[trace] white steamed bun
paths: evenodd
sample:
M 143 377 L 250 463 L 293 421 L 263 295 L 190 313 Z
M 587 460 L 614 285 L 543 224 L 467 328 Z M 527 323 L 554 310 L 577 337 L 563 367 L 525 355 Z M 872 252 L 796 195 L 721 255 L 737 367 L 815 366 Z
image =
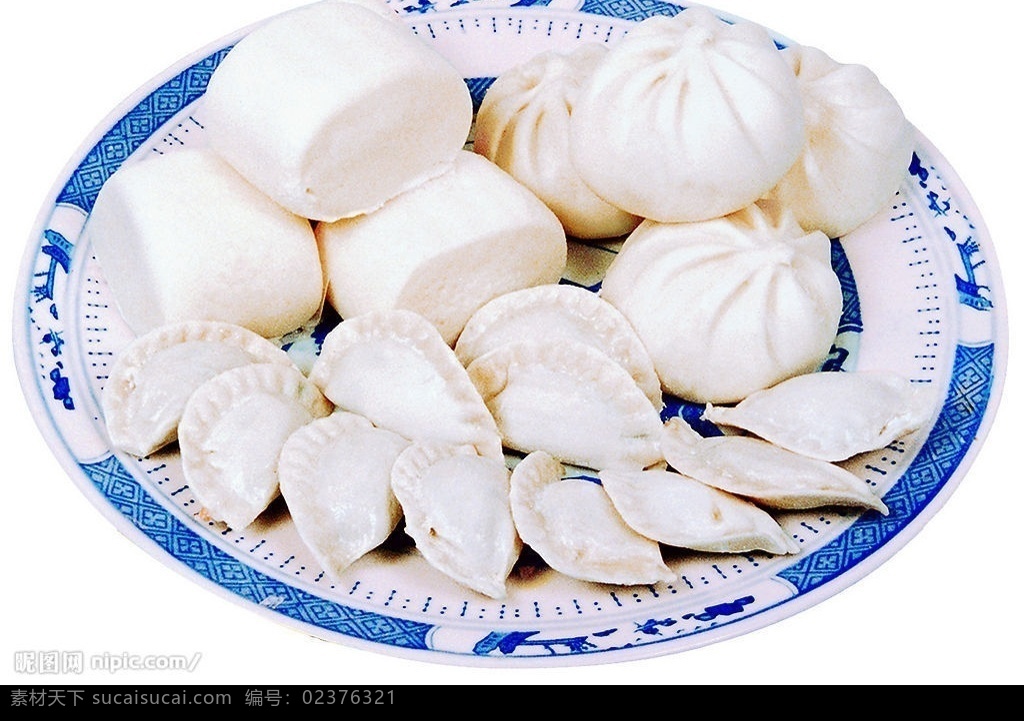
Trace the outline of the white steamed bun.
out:
M 466 142 L 472 120 L 472 103 L 467 86 L 456 69 L 386 10 L 369 4 L 322 0 L 275 17 L 239 41 L 211 77 L 201 111 L 210 144 L 250 182 L 292 212 L 314 220 L 332 221 L 373 210 L 394 196 L 444 171 Z
M 606 55 L 609 49 L 601 44 L 587 43 L 569 53 L 546 51 L 500 75 L 487 92 L 477 116 L 474 150 L 495 163 L 530 189 L 554 211 L 570 236 L 585 239 L 598 239 L 622 236 L 633 230 L 641 219 L 602 200 L 581 180 L 571 161 L 569 149 L 570 120 L 580 87 Z
M 686 224 L 663 224 L 646 221 L 630 236 L 607 272 L 600 295 L 628 318 L 647 347 L 665 391 L 692 402 L 730 403 L 793 376 L 816 370 L 827 355 L 836 336 L 843 300 L 839 281 L 831 266 L 830 240 L 821 232 L 805 233 L 790 213 L 774 203 L 762 202 L 722 219 Z
M 805 141 L 801 98 L 794 75 L 765 29 L 750 22 L 725 23 L 705 8 L 693 7 L 672 18 L 657 16 L 642 22 L 613 48 L 582 89 L 572 115 L 571 146 L 573 161 L 582 178 L 603 200 L 642 217 L 663 222 L 692 222 L 722 216 L 744 208 L 772 189 L 799 156 Z
M 796 46 L 785 50 L 782 54 L 790 63 L 797 78 L 805 107 L 805 121 L 808 133 L 807 144 L 799 160 L 770 194 L 792 208 L 802 226 L 809 230 L 821 230 L 834 239 L 848 234 L 883 209 L 900 187 L 912 158 L 915 134 L 897 102 L 872 71 L 861 65 L 841 64 L 816 48 Z

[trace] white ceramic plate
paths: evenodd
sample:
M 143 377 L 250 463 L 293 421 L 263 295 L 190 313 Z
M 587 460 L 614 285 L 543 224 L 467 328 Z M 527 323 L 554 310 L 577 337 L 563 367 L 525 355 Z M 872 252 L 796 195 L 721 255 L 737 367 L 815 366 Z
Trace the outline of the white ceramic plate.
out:
M 498 603 L 470 594 L 430 569 L 406 546 L 372 554 L 350 570 L 343 585 L 324 578 L 282 511 L 241 532 L 222 532 L 195 518 L 196 507 L 173 452 L 141 460 L 110 452 L 97 403 L 108 363 L 131 337 L 113 307 L 94 257 L 78 238 L 100 186 L 118 166 L 150 154 L 202 143 L 202 89 L 225 50 L 183 61 L 137 93 L 129 111 L 115 115 L 97 129 L 92 148 L 74 163 L 56 200 L 44 208 L 26 254 L 16 295 L 15 346 L 26 398 L 51 447 L 80 488 L 120 530 L 166 562 L 242 604 L 321 638 L 426 660 L 499 666 L 599 663 L 682 651 L 760 628 L 825 599 L 871 571 L 911 538 L 955 490 L 988 427 L 1005 371 L 1006 335 L 1002 293 L 990 240 L 971 199 L 942 155 L 920 137 L 916 160 L 891 208 L 834 247 L 836 266 L 847 290 L 847 307 L 834 361 L 846 369 L 887 368 L 939 389 L 944 400 L 930 427 L 901 445 L 858 460 L 856 471 L 877 485 L 892 514 L 812 513 L 779 516 L 805 549 L 798 557 L 673 555 L 679 581 L 659 587 L 613 588 L 577 583 L 550 572 L 512 582 L 508 599 Z M 591 40 L 614 42 L 647 13 L 677 11 L 673 5 L 586 1 L 580 10 L 538 7 L 502 9 L 487 1 L 451 10 L 420 6 L 405 18 L 413 29 L 457 65 L 478 95 L 501 70 L 541 50 Z M 579 246 L 570 279 L 588 286 L 598 282 L 608 251 Z M 300 362 L 316 348 L 309 340 L 291 339 Z

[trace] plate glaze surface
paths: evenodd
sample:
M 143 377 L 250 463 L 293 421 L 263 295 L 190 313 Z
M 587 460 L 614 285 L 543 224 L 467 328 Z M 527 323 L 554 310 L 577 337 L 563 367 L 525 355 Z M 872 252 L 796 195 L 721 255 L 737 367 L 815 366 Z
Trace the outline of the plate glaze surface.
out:
M 139 460 L 110 451 L 97 402 L 110 362 L 132 338 L 113 305 L 99 268 L 81 233 L 101 184 L 123 163 L 203 143 L 202 93 L 209 77 L 238 35 L 213 54 L 189 58 L 137 93 L 134 107 L 97 129 L 96 142 L 65 179 L 55 204 L 44 209 L 26 256 L 18 290 L 15 344 L 26 396 L 51 446 L 80 488 L 119 528 L 176 567 L 269 616 L 329 640 L 442 662 L 489 665 L 597 663 L 676 652 L 751 631 L 821 601 L 869 572 L 906 542 L 954 490 L 989 418 L 1001 381 L 1005 342 L 1000 289 L 989 238 L 969 196 L 941 154 L 922 136 L 900 193 L 885 212 L 833 246 L 833 264 L 844 286 L 845 308 L 829 369 L 889 369 L 936 388 L 941 401 L 928 428 L 906 441 L 856 460 L 851 469 L 879 488 L 891 515 L 827 512 L 780 514 L 779 520 L 804 548 L 798 556 L 679 554 L 668 558 L 679 579 L 657 587 L 615 588 L 574 582 L 549 571 L 511 581 L 509 598 L 497 603 L 471 594 L 432 571 L 409 547 L 399 543 L 363 558 L 339 583 L 325 577 L 301 542 L 280 505 L 240 533 L 202 522 L 174 451 Z M 482 0 L 452 8 L 428 3 L 402 9 L 411 28 L 459 67 L 477 101 L 498 73 L 539 51 L 590 41 L 615 43 L 642 17 L 681 9 L 666 3 L 597 2 L 536 4 L 505 9 L 497 2 Z M 610 246 L 574 245 L 567 281 L 594 289 L 615 250 Z M 331 320 L 317 328 L 282 340 L 298 363 L 307 366 Z M 670 402 L 664 414 L 692 417 L 698 409 Z

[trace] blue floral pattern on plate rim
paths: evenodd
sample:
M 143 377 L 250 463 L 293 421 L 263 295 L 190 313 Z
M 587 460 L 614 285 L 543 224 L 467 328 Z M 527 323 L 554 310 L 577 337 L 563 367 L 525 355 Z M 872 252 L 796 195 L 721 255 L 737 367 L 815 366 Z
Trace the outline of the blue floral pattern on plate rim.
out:
M 65 318 L 70 304 L 80 301 L 61 292 L 73 265 L 77 238 L 53 220 L 59 208 L 75 208 L 87 215 L 103 183 L 136 149 L 162 131 L 168 144 L 190 131 L 188 118 L 169 130 L 165 124 L 202 96 L 210 76 L 230 48 L 229 44 L 202 57 L 191 57 L 139 96 L 139 102 L 116 115 L 99 140 L 78 158 L 52 203 L 45 205 L 19 277 L 15 346 L 25 393 L 44 435 L 75 481 L 109 519 L 161 559 L 218 590 L 281 620 L 323 637 L 376 649 L 462 663 L 595 663 L 684 650 L 791 615 L 857 580 L 899 549 L 941 505 L 962 478 L 995 412 L 1005 365 L 1005 310 L 991 243 L 968 194 L 938 152 L 922 138 L 909 171 L 906 201 L 894 205 L 890 222 L 901 222 L 916 211 L 945 235 L 948 245 L 938 251 L 948 261 L 960 317 L 970 330 L 953 339 L 942 407 L 929 434 L 884 495 L 891 515 L 865 514 L 828 543 L 777 568 L 772 581 L 786 592 L 761 598 L 747 586 L 700 607 L 679 609 L 663 618 L 631 619 L 627 624 L 578 624 L 553 634 L 542 625 L 468 629 L 365 610 L 324 598 L 267 573 L 218 546 L 165 508 L 112 452 L 80 454 L 65 436 L 67 415 L 82 414 L 66 361 L 79 350 L 65 343 Z M 655 14 L 674 14 L 683 8 L 656 0 L 585 0 L 568 6 L 577 13 L 637 21 Z M 843 330 L 855 339 L 862 329 L 856 288 L 842 244 L 834 240 L 834 266 L 844 281 L 847 303 Z M 435 3 L 400 4 L 411 18 L 455 18 L 475 2 Z M 522 0 L 507 11 L 519 19 L 566 12 L 545 7 L 567 5 L 559 0 Z M 490 77 L 466 79 L 477 102 L 489 85 Z M 693 418 L 693 408 L 672 404 L 665 414 Z M 841 369 L 845 352 L 841 344 L 832 360 Z M 912 231 L 901 242 L 908 246 L 920 240 Z

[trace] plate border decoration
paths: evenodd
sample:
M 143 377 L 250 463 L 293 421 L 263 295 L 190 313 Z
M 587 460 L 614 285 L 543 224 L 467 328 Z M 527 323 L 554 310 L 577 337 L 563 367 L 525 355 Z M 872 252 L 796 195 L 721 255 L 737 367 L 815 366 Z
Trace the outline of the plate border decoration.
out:
M 736 624 L 781 606 L 797 611 L 824 599 L 825 591 L 850 585 L 867 572 L 852 572 L 867 560 L 881 562 L 898 550 L 897 536 L 909 537 L 935 512 L 954 489 L 992 421 L 999 398 L 1005 364 L 1005 302 L 998 287 L 994 299 L 974 273 L 984 262 L 996 267 L 994 254 L 969 194 L 956 177 L 942 177 L 926 162 L 939 152 L 925 142 L 910 171 L 934 209 L 950 217 L 946 230 L 962 261 L 962 273 L 956 272 L 961 305 L 976 312 L 995 312 L 990 342 L 958 342 L 952 373 L 938 420 L 909 467 L 885 496 L 890 516 L 866 515 L 824 547 L 803 555 L 776 575 L 794 588 L 796 594 L 781 603 L 747 613 L 748 597 L 732 598 L 697 611 L 706 626 L 682 636 L 649 635 L 641 646 L 612 646 L 601 631 L 564 638 L 539 638 L 531 631 L 481 633 L 461 654 L 431 645 L 438 626 L 349 607 L 279 581 L 222 551 L 159 504 L 110 450 L 100 457 L 84 457 L 64 438 L 57 415 L 82 411 L 75 403 L 76 391 L 64 371 L 62 333 L 65 327 L 56 289 L 70 273 L 77 240 L 53 225 L 53 213 L 62 207 L 76 209 L 87 216 L 103 184 L 132 153 L 160 132 L 168 132 L 167 123 L 202 95 L 210 77 L 231 46 L 191 54 L 168 75 L 145 86 L 139 102 L 113 111 L 111 127 L 70 165 L 61 187 L 42 209 L 19 275 L 14 329 L 17 363 L 24 391 L 44 436 L 76 483 L 115 525 L 165 561 L 173 558 L 177 568 L 244 603 L 304 629 L 317 629 L 373 648 L 386 647 L 422 658 L 421 651 L 454 663 L 564 663 L 567 657 L 586 663 L 676 651 L 681 640 L 696 636 L 722 638 L 742 631 Z M 585 0 L 579 12 L 636 20 L 656 14 L 674 14 L 684 8 L 655 0 Z M 487 77 L 467 80 L 477 99 L 489 84 Z M 190 131 L 186 121 L 167 136 Z M 518 5 L 548 5 L 543 1 Z

